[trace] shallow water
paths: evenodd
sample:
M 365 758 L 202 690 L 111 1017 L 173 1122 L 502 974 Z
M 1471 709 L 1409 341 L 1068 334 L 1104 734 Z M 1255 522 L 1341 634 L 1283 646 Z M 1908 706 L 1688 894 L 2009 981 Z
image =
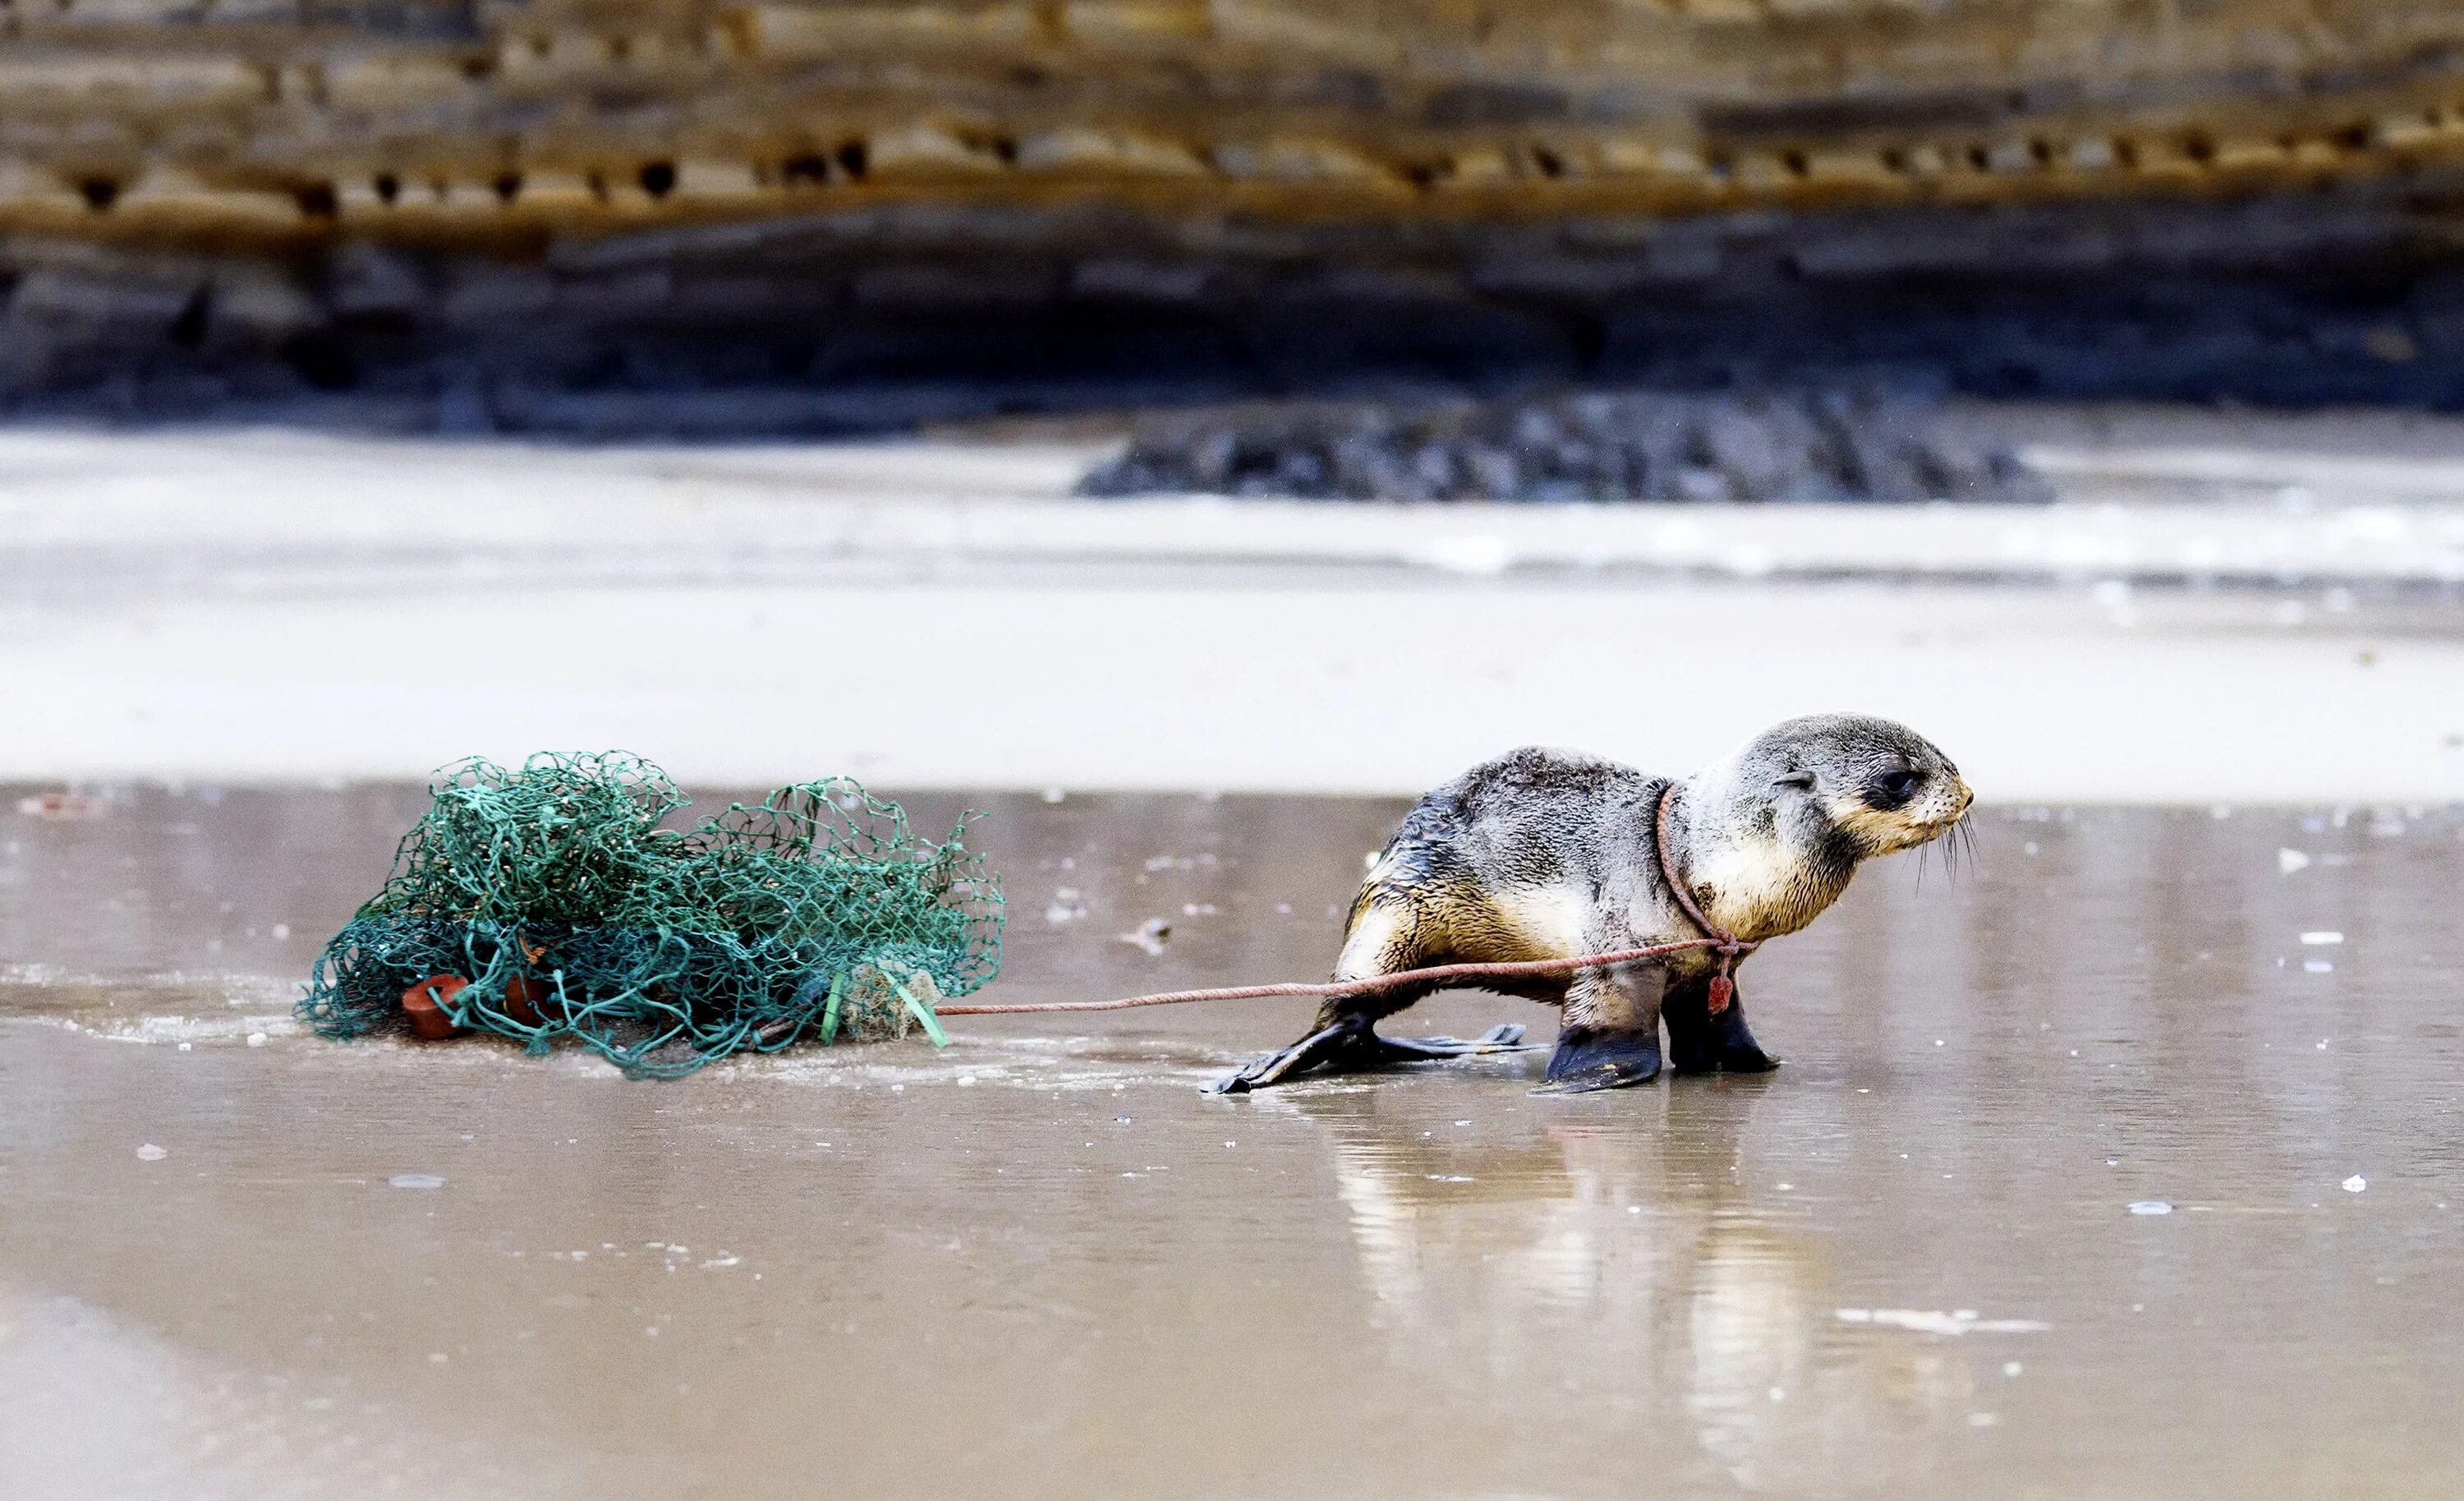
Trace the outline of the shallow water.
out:
M 284 1007 L 319 943 L 379 879 L 418 790 L 109 792 L 73 818 L 15 812 L 23 788 L 0 791 L 0 1497 L 912 1496 L 2420 1496 L 2463 1490 L 2464 1062 L 2453 896 L 2464 820 L 2450 812 L 1983 811 L 1973 870 L 1878 865 L 1811 931 L 1758 955 L 1742 988 L 1780 1072 L 1567 1099 L 1530 1096 L 1543 1051 L 1218 1100 L 1196 1087 L 1302 1027 L 1296 1002 L 965 1022 L 946 1053 L 915 1041 L 727 1063 L 676 1085 L 631 1084 L 573 1054 L 537 1061 L 496 1043 L 326 1045 L 291 1026 Z M 1002 999 L 1059 999 L 1323 973 L 1340 904 L 1400 806 L 1377 802 L 995 798 L 981 836 L 1006 876 L 1014 919 Z M 1523 1002 L 1460 995 L 1419 1008 L 1430 1031 L 1550 1018 Z M 1120 939 L 1151 917 L 1172 924 L 1160 955 Z M 947 825 L 963 799 L 911 799 L 922 826 Z

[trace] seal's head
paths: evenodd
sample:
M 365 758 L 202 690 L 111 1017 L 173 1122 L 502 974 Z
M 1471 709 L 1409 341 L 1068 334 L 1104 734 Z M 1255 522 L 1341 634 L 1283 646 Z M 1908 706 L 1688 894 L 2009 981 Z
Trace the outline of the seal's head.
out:
M 1706 906 L 1715 919 L 1750 938 L 1795 931 L 1837 898 L 1861 861 L 1927 844 L 1958 829 L 1974 799 L 1951 760 L 1923 737 L 1892 720 L 1858 715 L 1821 715 L 1784 721 L 1758 735 L 1727 761 L 1690 778 L 1680 805 L 1694 878 L 1709 888 Z
M 1827 842 L 1845 836 L 1859 860 L 1928 844 L 1952 830 L 1969 811 L 1974 796 L 1953 763 L 1939 748 L 1903 724 L 1870 716 L 1826 715 L 1792 719 L 1762 733 L 1739 754 L 1740 769 L 1749 772 L 1732 790 L 1746 794 L 1755 773 L 1765 783 L 1776 821 L 1802 837 Z

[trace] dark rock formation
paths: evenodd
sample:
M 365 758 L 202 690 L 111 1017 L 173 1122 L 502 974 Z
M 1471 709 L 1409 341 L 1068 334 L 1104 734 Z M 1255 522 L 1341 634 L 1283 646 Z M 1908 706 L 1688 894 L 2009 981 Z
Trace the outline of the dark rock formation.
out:
M 1083 480 L 1080 492 L 1094 496 L 1197 493 L 1336 499 L 1564 501 L 1796 501 L 2040 500 L 2050 493 L 2005 444 L 1945 417 L 1936 405 L 1901 397 L 1831 389 L 1713 396 L 1644 391 L 1399 408 L 1382 404 L 1311 405 L 1187 415 L 1153 422 L 1137 433 L 1125 453 Z

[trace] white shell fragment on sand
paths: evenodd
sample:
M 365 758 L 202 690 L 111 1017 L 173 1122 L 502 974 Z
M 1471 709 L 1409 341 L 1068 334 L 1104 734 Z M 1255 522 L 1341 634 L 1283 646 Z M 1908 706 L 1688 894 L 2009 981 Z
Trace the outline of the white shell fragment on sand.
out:
M 1956 1336 L 1975 1333 L 2013 1334 L 2046 1332 L 2052 1326 L 2040 1320 L 2010 1318 L 1982 1318 L 1972 1309 L 1949 1312 L 1899 1309 L 1874 1309 L 1841 1308 L 1835 1310 L 1835 1318 L 1840 1322 L 1892 1326 L 1921 1333 Z

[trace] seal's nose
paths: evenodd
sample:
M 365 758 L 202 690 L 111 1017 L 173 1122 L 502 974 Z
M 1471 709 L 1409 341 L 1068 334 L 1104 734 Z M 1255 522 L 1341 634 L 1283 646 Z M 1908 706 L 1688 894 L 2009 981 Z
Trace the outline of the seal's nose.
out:
M 1955 817 L 1964 817 L 1972 806 L 1975 800 L 1973 789 L 1961 778 L 1957 783 L 1957 802 Z

